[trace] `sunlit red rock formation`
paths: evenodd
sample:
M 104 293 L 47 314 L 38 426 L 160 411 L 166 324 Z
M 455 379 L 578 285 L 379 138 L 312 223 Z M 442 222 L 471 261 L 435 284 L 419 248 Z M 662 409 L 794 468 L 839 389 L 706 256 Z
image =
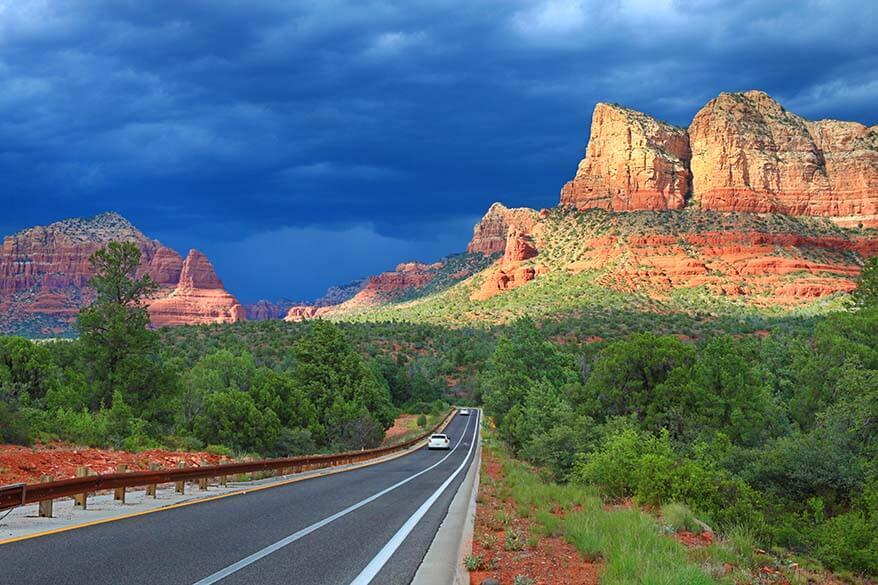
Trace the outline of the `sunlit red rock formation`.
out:
M 589 141 L 585 157 L 580 163 L 575 178 L 564 186 L 561 193 L 561 204 L 574 206 L 580 209 L 597 208 L 614 211 L 683 209 L 689 189 L 689 139 L 686 130 L 669 125 L 639 112 L 615 105 L 599 103 L 594 110 Z
M 487 271 L 481 286 L 472 293 L 471 300 L 481 301 L 486 300 L 501 293 L 524 285 L 532 281 L 541 275 L 546 273 L 548 269 L 543 266 L 512 266 L 501 263 Z
M 385 272 L 369 278 L 362 290 L 344 304 L 350 307 L 365 306 L 371 306 L 394 299 L 401 293 L 422 288 L 432 281 L 437 271 L 444 265 L 440 262 L 429 264 L 417 262 L 400 263 L 394 271 Z
M 582 209 L 595 208 L 616 211 L 683 209 L 686 205 L 722 212 L 781 213 L 788 215 L 826 217 L 843 226 L 878 226 L 878 128 L 855 123 L 830 120 L 809 121 L 785 109 L 764 92 L 752 91 L 740 93 L 724 93 L 708 103 L 696 114 L 688 130 L 664 124 L 644 114 L 614 105 L 598 104 L 594 112 L 588 148 L 574 178 L 561 191 L 561 203 Z
M 475 227 L 473 236 L 467 248 L 469 253 L 480 253 L 486 256 L 502 253 L 506 248 L 507 238 L 510 228 L 515 229 L 523 233 L 530 233 L 539 218 L 538 213 L 532 209 L 526 208 L 516 208 L 510 209 L 499 203 L 494 203 L 485 215 Z
M 705 287 L 715 295 L 729 297 L 761 297 L 757 304 L 792 304 L 853 289 L 860 267 L 855 257 L 846 252 L 855 252 L 863 258 L 878 253 L 878 239 L 858 237 L 842 238 L 804 236 L 788 233 L 772 234 L 746 231 L 736 232 L 719 232 L 607 236 L 591 239 L 582 258 L 568 265 L 566 269 L 574 274 L 585 270 L 605 271 L 600 283 L 608 288 L 629 292 L 642 292 L 656 298 L 663 298 L 674 288 Z M 819 262 L 811 259 L 815 254 L 827 259 Z
M 532 236 L 513 227 L 508 234 L 503 259 L 505 263 L 509 263 L 527 260 L 537 255 L 538 251 Z
M 827 120 L 810 122 L 788 111 L 765 93 L 756 90 L 742 93 L 724 93 L 710 102 L 697 113 L 689 129 L 692 151 L 693 199 L 703 209 L 722 211 L 774 212 L 792 215 L 828 217 L 841 225 L 878 225 L 878 133 L 860 124 Z
M 65 333 L 79 310 L 93 300 L 93 292 L 86 286 L 93 274 L 88 259 L 96 251 L 112 241 L 131 241 L 141 250 L 142 260 L 138 275 L 148 274 L 161 286 L 160 297 L 168 294 L 178 286 L 183 270 L 183 261 L 177 252 L 147 237 L 119 214 L 110 212 L 88 219 L 68 219 L 45 226 L 34 227 L 5 238 L 0 249 L 0 332 L 16 332 L 34 320 L 48 320 L 50 325 L 43 325 L 43 333 Z
M 525 264 L 525 262 L 537 256 L 539 252 L 534 237 L 515 226 L 509 226 L 502 258 L 486 271 L 480 287 L 471 294 L 471 300 L 485 300 L 498 294 L 524 285 L 545 273 L 549 269 L 540 265 Z M 534 230 L 535 224 L 531 224 L 529 228 Z
M 237 322 L 246 319 L 246 311 L 231 294 L 226 291 L 222 283 L 216 275 L 213 267 L 207 257 L 197 250 L 191 250 L 183 264 L 178 285 L 168 296 L 151 301 L 148 307 L 151 321 L 156 326 L 168 326 L 190 324 L 223 323 Z

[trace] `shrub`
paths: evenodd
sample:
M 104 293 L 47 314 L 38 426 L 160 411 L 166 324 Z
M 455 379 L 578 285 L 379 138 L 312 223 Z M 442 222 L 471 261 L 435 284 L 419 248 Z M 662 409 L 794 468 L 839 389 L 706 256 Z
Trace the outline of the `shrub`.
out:
M 232 453 L 230 449 L 223 445 L 208 445 L 205 449 L 206 452 L 210 454 L 225 457 L 231 457 Z
M 484 564 L 482 557 L 479 555 L 471 555 L 466 556 L 463 563 L 468 571 L 476 571 L 482 568 Z
M 523 536 L 520 530 L 513 528 L 506 530 L 504 548 L 508 551 L 519 551 L 524 549 L 525 541 Z
M 0 402 L 0 442 L 19 444 L 30 444 L 30 434 L 26 423 L 19 413 L 15 412 L 4 402 Z
M 496 545 L 496 535 L 492 533 L 485 533 L 480 535 L 478 540 L 482 547 L 489 550 L 493 549 Z
M 673 529 L 675 532 L 684 530 L 694 532 L 700 532 L 701 528 L 691 510 L 683 504 L 677 503 L 672 503 L 662 506 L 661 513 L 663 523 Z
M 859 512 L 849 512 L 832 518 L 814 529 L 815 549 L 816 556 L 833 570 L 843 568 L 874 575 L 878 573 L 878 522 Z

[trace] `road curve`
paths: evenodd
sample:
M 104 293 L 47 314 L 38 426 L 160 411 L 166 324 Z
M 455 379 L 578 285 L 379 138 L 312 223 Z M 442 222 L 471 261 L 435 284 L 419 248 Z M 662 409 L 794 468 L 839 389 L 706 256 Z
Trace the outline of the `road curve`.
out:
M 342 585 L 405 585 L 410 583 L 473 459 L 478 438 L 478 410 L 468 417 L 455 416 L 446 429 L 454 448 L 449 452 L 420 449 L 397 459 L 362 468 L 269 489 L 21 541 L 0 545 L 0 582 L 18 585 L 54 584 L 135 585 L 143 584 L 222 585 L 265 584 Z

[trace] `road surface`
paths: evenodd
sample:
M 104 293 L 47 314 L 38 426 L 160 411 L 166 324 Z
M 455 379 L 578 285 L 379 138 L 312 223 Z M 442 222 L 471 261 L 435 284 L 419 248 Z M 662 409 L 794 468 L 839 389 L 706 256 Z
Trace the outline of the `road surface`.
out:
M 470 416 L 455 416 L 445 431 L 451 439 L 452 451 L 429 451 L 423 448 L 394 460 L 338 474 L 56 534 L 0 545 L 0 584 L 52 584 L 137 585 L 142 584 L 229 585 L 262 584 L 345 585 L 408 585 L 429 547 L 455 493 L 472 462 L 478 437 L 478 410 Z

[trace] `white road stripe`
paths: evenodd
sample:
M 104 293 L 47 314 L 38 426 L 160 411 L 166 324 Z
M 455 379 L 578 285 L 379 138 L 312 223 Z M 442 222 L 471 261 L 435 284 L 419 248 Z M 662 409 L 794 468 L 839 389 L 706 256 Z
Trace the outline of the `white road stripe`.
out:
M 468 453 L 461 464 L 455 471 L 418 509 L 405 523 L 355 579 L 351 583 L 351 585 L 368 585 L 379 572 L 423 517 L 456 477 L 466 466 L 473 449 L 478 440 L 478 414 L 476 418 L 477 422 L 473 440 L 470 444 Z
M 328 517 L 290 535 L 209 576 L 198 581 L 193 585 L 210 585 L 217 582 L 313 532 L 342 517 L 364 506 L 437 467 L 451 456 L 461 443 L 469 428 L 469 419 L 459 440 L 452 450 L 441 459 L 432 465 L 395 484 Z

